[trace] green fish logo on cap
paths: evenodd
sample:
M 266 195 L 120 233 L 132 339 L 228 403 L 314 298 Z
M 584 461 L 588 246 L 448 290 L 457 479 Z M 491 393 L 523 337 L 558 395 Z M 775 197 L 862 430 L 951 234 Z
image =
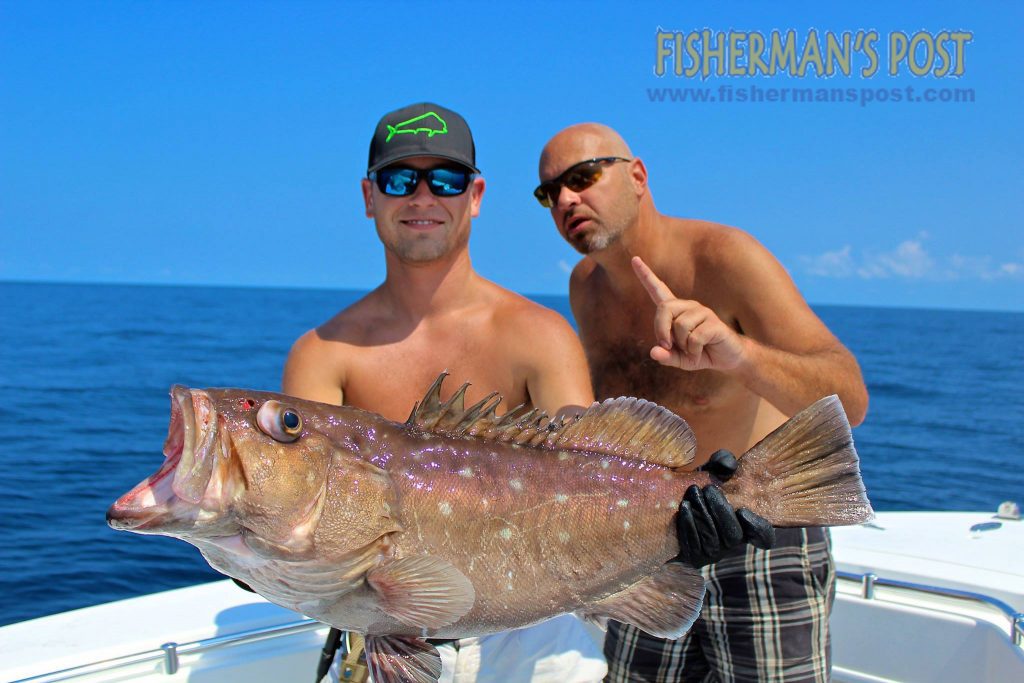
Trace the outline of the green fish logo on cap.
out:
M 448 134 L 447 123 L 436 113 L 432 111 L 394 125 L 387 125 L 388 131 L 388 135 L 384 142 L 389 142 L 393 136 L 401 134 L 413 134 L 426 133 L 430 139 L 437 134 Z

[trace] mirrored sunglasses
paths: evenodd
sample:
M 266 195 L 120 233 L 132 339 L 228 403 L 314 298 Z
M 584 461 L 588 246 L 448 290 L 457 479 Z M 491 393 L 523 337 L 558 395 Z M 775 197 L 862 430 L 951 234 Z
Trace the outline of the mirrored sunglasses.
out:
M 407 196 L 414 193 L 421 179 L 425 177 L 429 191 L 435 196 L 448 197 L 460 195 L 466 191 L 474 174 L 468 169 L 457 167 L 437 167 L 428 170 L 395 166 L 372 172 L 368 175 L 382 193 L 391 196 Z

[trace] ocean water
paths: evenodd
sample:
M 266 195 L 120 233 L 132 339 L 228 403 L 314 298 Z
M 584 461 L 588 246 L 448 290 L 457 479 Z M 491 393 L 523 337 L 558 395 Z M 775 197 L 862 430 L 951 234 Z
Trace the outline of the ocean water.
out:
M 277 390 L 283 361 L 294 339 L 360 296 L 359 292 L 0 283 L 0 582 L 0 625 L 69 609 L 220 578 L 190 545 L 173 539 L 114 532 L 105 525 L 105 510 L 117 497 L 158 468 L 169 415 L 168 388 L 175 383 Z M 1024 314 L 821 306 L 814 309 L 859 359 L 871 394 L 869 417 L 854 433 L 870 497 L 878 510 L 994 510 L 1002 500 L 1024 500 Z M 538 297 L 539 301 L 570 315 L 565 297 Z

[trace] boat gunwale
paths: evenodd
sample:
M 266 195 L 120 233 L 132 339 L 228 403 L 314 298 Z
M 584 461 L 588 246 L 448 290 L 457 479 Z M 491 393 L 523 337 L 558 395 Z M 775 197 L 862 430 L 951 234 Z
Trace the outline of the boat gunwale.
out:
M 55 683 L 136 664 L 164 660 L 165 674 L 172 675 L 178 671 L 178 656 L 198 654 L 326 628 L 324 624 L 310 619 L 301 619 L 292 622 L 242 631 L 233 634 L 202 639 L 181 644 L 169 642 L 158 648 L 120 656 L 16 680 L 10 683 Z M 1018 612 L 1002 600 L 981 593 L 881 577 L 873 573 L 860 574 L 840 570 L 836 572 L 836 579 L 860 583 L 862 600 L 876 600 L 873 587 L 881 586 L 981 603 L 998 610 L 1010 621 L 1009 640 L 1015 647 L 1024 645 L 1024 613 Z

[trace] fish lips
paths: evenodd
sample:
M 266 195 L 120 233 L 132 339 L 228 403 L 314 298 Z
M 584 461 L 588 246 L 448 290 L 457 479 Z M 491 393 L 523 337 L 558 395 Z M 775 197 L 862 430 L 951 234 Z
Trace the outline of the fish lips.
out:
M 194 526 L 213 475 L 218 452 L 222 450 L 222 432 L 217 412 L 212 400 L 206 392 L 176 385 L 171 390 L 171 419 L 163 450 L 166 459 L 160 469 L 118 499 L 107 511 L 107 522 L 112 528 L 143 533 L 165 533 L 179 527 L 190 528 Z

